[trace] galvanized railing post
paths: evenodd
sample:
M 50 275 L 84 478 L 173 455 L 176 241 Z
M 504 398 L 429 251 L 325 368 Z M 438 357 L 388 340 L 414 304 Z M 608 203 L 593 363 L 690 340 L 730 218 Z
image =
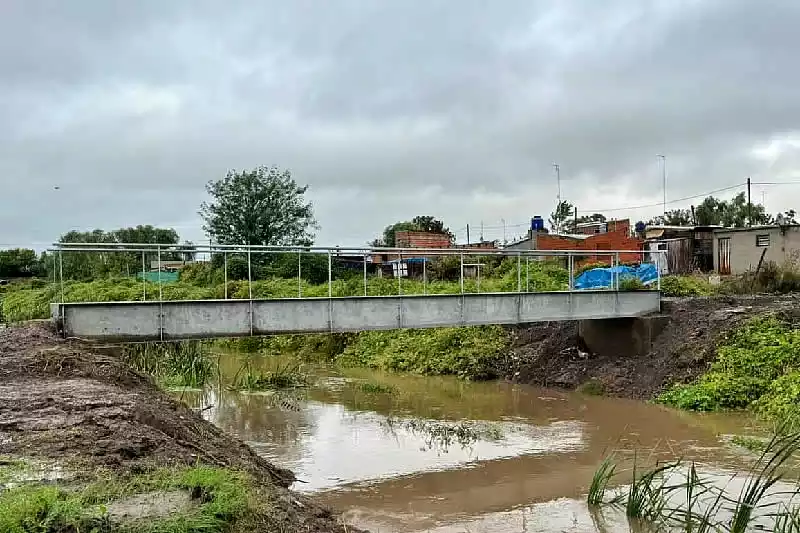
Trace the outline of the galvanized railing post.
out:
M 157 261 L 158 271 L 157 275 L 159 295 L 159 301 L 163 300 L 162 291 L 162 280 L 161 273 L 162 269 L 161 252 L 161 247 L 159 244 L 157 247 Z
M 363 272 L 364 296 L 368 296 L 368 292 L 367 269 L 367 255 L 368 254 L 364 253 L 363 260 Z
M 462 251 L 460 254 L 460 291 L 462 295 L 464 292 L 464 255 Z
M 574 255 L 571 253 L 569 253 L 568 258 L 568 270 L 569 278 L 568 289 L 571 293 L 574 289 Z
M 520 293 L 521 291 L 521 253 L 517 252 L 517 292 Z
M 530 292 L 530 282 L 529 269 L 530 257 L 526 256 L 526 292 Z
M 302 298 L 302 285 L 301 268 L 301 264 L 302 250 L 298 248 L 298 298 Z
M 423 294 L 427 296 L 427 257 L 423 257 Z
M 480 293 L 481 281 L 481 261 L 480 257 L 482 256 L 477 256 L 478 258 L 475 264 L 476 264 L 477 282 L 477 292 Z
M 402 295 L 402 272 L 403 274 L 402 265 L 403 265 L 402 260 L 402 252 L 400 252 L 398 256 L 398 270 L 397 268 L 398 276 L 398 295 Z
M 657 274 L 657 290 L 661 292 L 661 270 L 660 265 L 662 260 L 663 260 L 661 256 L 657 255 L 658 258 L 656 266 Z
M 331 298 L 332 296 L 332 255 L 329 249 L 327 253 L 328 261 L 328 297 Z
M 224 251 L 223 255 L 224 269 L 224 299 L 228 300 L 228 274 L 227 255 L 227 251 Z
M 162 269 L 161 254 L 161 248 L 160 243 L 157 247 L 157 264 L 158 270 L 157 277 L 158 281 L 159 303 L 159 339 L 163 342 L 164 332 L 164 323 L 163 300 L 163 295 L 161 273 Z
M 252 290 L 252 272 L 251 251 L 251 247 L 248 243 L 247 252 L 248 274 L 248 297 L 251 301 L 253 297 Z
M 59 273 L 60 287 L 61 303 L 64 304 L 64 289 L 63 266 L 63 249 L 59 249 Z
M 142 255 L 142 271 L 141 273 L 142 277 L 143 297 L 143 301 L 147 301 L 147 297 L 146 288 L 147 288 L 146 263 L 145 253 L 143 250 Z

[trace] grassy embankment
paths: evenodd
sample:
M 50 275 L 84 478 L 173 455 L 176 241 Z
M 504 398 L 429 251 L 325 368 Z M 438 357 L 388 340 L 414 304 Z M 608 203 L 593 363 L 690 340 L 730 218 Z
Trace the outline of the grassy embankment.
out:
M 272 508 L 271 496 L 245 473 L 209 466 L 162 468 L 147 472 L 122 477 L 112 472 L 95 472 L 90 479 L 72 484 L 57 484 L 20 481 L 27 477 L 29 468 L 24 462 L 16 461 L 0 467 L 0 531 L 11 533 L 40 532 L 44 533 L 79 532 L 195 533 L 240 532 L 262 530 L 280 530 L 281 519 Z M 9 485 L 3 490 L 4 482 Z
M 495 376 L 494 364 L 507 353 L 510 342 L 502 327 L 481 327 L 375 332 L 347 335 L 294 335 L 277 337 L 221 341 L 217 343 L 243 352 L 292 353 L 302 359 L 328 359 L 343 364 L 427 374 L 453 374 L 470 379 L 487 379 Z M 128 359 L 134 367 L 157 377 L 165 385 L 199 387 L 213 376 L 214 362 L 200 356 L 203 348 L 180 347 L 175 342 L 159 346 L 128 349 Z M 468 292 L 503 292 L 516 291 L 518 284 L 532 291 L 565 290 L 568 282 L 566 269 L 553 264 L 534 262 L 523 266 L 519 282 L 515 261 L 503 261 L 486 270 L 479 287 L 476 279 L 466 280 L 464 290 Z M 32 286 L 22 286 L 6 293 L 2 301 L 3 314 L 10 322 L 47 317 L 50 302 L 61 299 L 60 286 L 35 282 Z M 145 291 L 142 282 L 128 278 L 86 282 L 67 282 L 64 286 L 64 300 L 70 302 L 93 301 L 142 301 Z M 195 271 L 180 281 L 161 285 L 161 294 L 165 300 L 222 298 L 225 294 L 225 285 L 205 286 L 211 276 Z M 267 371 L 254 371 L 245 358 L 242 370 L 233 386 L 243 389 L 258 389 L 301 385 L 295 368 L 277 368 Z M 255 298 L 292 298 L 298 295 L 298 279 L 274 279 L 253 281 L 252 290 Z M 457 281 L 434 280 L 424 284 L 418 280 L 402 280 L 402 294 L 456 294 L 462 289 Z M 330 291 L 335 296 L 363 295 L 363 279 L 359 277 L 334 280 Z M 397 279 L 370 277 L 366 286 L 368 295 L 393 295 L 398 293 Z M 246 281 L 229 281 L 227 291 L 229 298 L 246 298 L 250 290 Z M 302 280 L 302 295 L 323 297 L 328 295 L 328 284 L 312 285 Z M 158 284 L 148 283 L 145 290 L 149 300 L 158 294 Z
M 702 411 L 735 410 L 747 409 L 771 419 L 779 420 L 796 413 L 800 404 L 800 325 L 787 318 L 769 316 L 751 319 L 741 329 L 732 332 L 720 341 L 717 350 L 717 358 L 708 371 L 693 384 L 677 384 L 660 395 L 657 401 L 683 409 Z

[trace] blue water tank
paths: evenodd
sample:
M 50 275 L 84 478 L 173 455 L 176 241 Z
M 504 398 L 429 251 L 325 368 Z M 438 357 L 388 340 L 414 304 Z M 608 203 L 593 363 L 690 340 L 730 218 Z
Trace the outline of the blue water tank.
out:
M 534 231 L 542 231 L 544 228 L 544 221 L 542 217 L 540 216 L 534 216 L 531 220 L 531 230 Z

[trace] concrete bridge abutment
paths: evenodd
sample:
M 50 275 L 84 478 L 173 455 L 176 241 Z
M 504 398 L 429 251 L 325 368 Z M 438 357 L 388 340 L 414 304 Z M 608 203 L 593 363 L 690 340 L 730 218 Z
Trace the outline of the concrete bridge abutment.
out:
M 650 315 L 652 316 L 615 318 L 586 320 L 580 320 L 578 326 L 578 333 L 579 337 L 589 352 L 598 356 L 619 357 L 637 357 L 647 355 L 650 351 L 654 341 L 662 332 L 671 319 L 668 315 Z

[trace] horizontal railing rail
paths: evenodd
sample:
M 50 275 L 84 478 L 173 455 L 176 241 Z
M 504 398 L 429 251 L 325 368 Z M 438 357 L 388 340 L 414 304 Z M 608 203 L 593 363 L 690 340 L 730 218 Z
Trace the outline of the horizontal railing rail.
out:
M 472 277 L 477 271 L 477 288 L 480 293 L 482 263 L 474 261 L 476 257 L 510 258 L 516 261 L 516 291 L 505 292 L 529 292 L 529 266 L 532 260 L 551 258 L 563 261 L 568 274 L 567 292 L 575 292 L 575 273 L 581 258 L 599 258 L 610 267 L 622 266 L 621 258 L 639 256 L 639 263 L 655 263 L 657 274 L 655 289 L 661 290 L 661 265 L 666 264 L 666 252 L 645 250 L 602 250 L 582 249 L 558 250 L 536 250 L 468 247 L 456 246 L 449 248 L 283 246 L 208 244 L 108 243 L 54 243 L 48 250 L 58 262 L 57 272 L 59 277 L 61 303 L 65 303 L 63 259 L 65 254 L 107 254 L 114 253 L 141 254 L 143 302 L 147 300 L 147 280 L 145 274 L 154 270 L 146 261 L 148 256 L 154 260 L 158 289 L 158 301 L 162 300 L 163 273 L 166 254 L 198 254 L 210 257 L 222 255 L 225 288 L 224 299 L 228 299 L 228 256 L 247 256 L 248 299 L 253 300 L 253 255 L 268 254 L 297 254 L 297 298 L 303 298 L 302 257 L 310 254 L 327 256 L 327 298 L 333 298 L 333 264 L 342 260 L 343 256 L 356 257 L 356 263 L 363 263 L 363 296 L 368 296 L 368 265 L 385 264 L 398 266 L 388 277 L 397 277 L 397 294 L 388 296 L 403 296 L 403 281 L 411 271 L 400 267 L 402 262 L 423 257 L 421 278 L 426 296 L 429 279 L 428 265 L 430 257 L 460 257 L 458 279 L 461 294 L 465 292 L 465 275 L 468 271 Z M 616 268 L 607 290 L 620 290 L 620 277 Z M 522 280 L 523 264 L 526 265 L 525 285 Z M 385 261 L 375 261 L 376 256 L 387 256 Z

